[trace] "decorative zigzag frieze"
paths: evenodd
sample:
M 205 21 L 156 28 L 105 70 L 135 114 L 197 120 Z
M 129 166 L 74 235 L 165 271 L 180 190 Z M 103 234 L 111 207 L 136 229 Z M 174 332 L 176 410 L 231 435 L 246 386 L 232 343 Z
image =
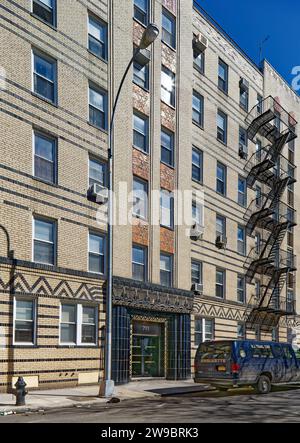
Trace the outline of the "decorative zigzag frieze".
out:
M 204 316 L 217 318 L 221 318 L 229 320 L 244 321 L 244 311 L 230 307 L 212 305 L 201 303 L 195 303 L 194 306 L 193 312 L 197 314 Z
M 57 278 L 53 279 L 43 276 L 39 276 L 31 285 L 25 276 L 25 275 L 20 272 L 16 272 L 13 277 L 6 282 L 0 276 L 0 292 L 12 292 L 18 294 L 38 295 L 48 297 L 68 298 L 72 299 L 87 300 L 93 301 L 98 300 L 102 297 L 102 286 L 91 285 L 74 281 L 70 282 L 66 280 L 60 280 L 57 285 Z M 30 276 L 31 280 L 34 276 Z

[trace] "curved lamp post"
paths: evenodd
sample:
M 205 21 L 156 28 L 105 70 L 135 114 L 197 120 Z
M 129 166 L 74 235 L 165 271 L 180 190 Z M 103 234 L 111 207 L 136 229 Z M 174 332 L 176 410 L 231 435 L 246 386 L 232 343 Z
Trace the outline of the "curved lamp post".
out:
M 109 397 L 113 395 L 114 389 L 114 382 L 112 378 L 112 295 L 113 260 L 113 221 L 114 217 L 113 210 L 113 197 L 112 193 L 113 189 L 113 135 L 115 116 L 118 103 L 121 91 L 128 73 L 138 52 L 150 46 L 155 41 L 159 34 L 159 29 L 155 24 L 150 23 L 145 30 L 142 36 L 141 40 L 132 57 L 124 73 L 120 83 L 112 109 L 112 113 L 109 125 L 108 158 L 108 169 L 109 181 L 108 186 L 109 190 L 108 207 L 108 257 L 106 297 L 106 319 L 105 342 L 105 373 L 104 380 L 101 382 L 99 395 L 102 397 Z

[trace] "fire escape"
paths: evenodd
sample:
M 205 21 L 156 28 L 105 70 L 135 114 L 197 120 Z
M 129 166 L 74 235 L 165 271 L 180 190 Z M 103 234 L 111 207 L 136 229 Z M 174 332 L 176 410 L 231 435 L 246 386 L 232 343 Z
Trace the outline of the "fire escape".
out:
M 284 201 L 283 194 L 287 187 L 295 183 L 295 165 L 282 155 L 284 146 L 296 138 L 296 121 L 289 113 L 282 108 L 276 99 L 270 96 L 253 108 L 246 118 L 248 138 L 256 143 L 256 136 L 263 137 L 266 141 L 267 146 L 256 151 L 249 160 L 245 166 L 248 187 L 256 192 L 256 197 L 250 204 L 244 216 L 248 235 L 256 238 L 256 244 L 251 250 L 244 264 L 247 283 L 254 283 L 259 284 L 259 291 L 251 297 L 245 313 L 246 329 L 255 330 L 258 326 L 262 332 L 271 332 L 278 324 L 281 317 L 296 315 L 295 308 L 295 299 L 290 299 L 287 295 L 283 296 L 283 289 L 289 280 L 295 280 L 296 264 L 296 258 L 293 252 L 283 249 L 284 237 L 296 224 L 296 211 Z

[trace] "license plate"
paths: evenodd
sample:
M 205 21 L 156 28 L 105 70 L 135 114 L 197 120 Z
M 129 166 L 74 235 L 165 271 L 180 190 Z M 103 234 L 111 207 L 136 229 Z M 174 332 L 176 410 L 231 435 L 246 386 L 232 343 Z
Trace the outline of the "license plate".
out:
M 217 370 L 221 372 L 224 371 L 222 372 L 226 371 L 226 367 L 224 366 L 219 366 L 218 365 Z

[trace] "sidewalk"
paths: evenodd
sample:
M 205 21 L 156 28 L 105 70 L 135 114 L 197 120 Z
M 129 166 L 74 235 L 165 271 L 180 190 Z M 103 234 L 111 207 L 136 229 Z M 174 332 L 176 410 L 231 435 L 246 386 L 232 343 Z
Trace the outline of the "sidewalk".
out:
M 108 399 L 98 397 L 99 386 L 82 386 L 82 387 L 37 391 L 30 391 L 26 397 L 26 406 L 20 407 L 15 407 L 15 397 L 11 394 L 0 394 L 0 415 L 6 415 L 10 413 L 34 412 L 65 407 L 80 406 L 92 404 L 103 404 L 107 403 Z M 134 398 L 157 397 L 164 395 L 176 395 L 176 393 L 203 391 L 209 388 L 205 385 L 195 385 L 194 380 L 180 381 L 154 380 L 148 380 L 146 381 L 136 381 L 120 386 L 116 386 L 114 396 L 122 400 L 130 399 Z

